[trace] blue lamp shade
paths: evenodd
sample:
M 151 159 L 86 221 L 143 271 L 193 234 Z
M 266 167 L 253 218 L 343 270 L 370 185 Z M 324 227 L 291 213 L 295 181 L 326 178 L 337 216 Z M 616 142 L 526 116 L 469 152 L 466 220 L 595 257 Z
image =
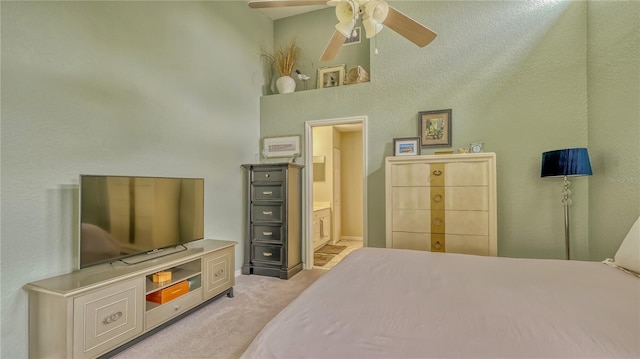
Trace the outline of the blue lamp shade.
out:
M 542 153 L 541 177 L 558 176 L 573 176 L 592 175 L 592 171 L 588 154 L 587 148 L 571 148 L 552 151 Z

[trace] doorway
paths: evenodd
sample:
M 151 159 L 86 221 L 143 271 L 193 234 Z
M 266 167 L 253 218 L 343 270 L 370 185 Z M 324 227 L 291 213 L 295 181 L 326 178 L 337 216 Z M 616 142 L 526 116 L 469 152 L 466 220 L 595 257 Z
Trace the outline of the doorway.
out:
M 305 225 L 304 256 L 304 269 L 318 268 L 329 269 L 351 251 L 367 245 L 366 224 L 367 213 L 366 198 L 366 116 L 340 119 L 307 121 L 305 125 L 305 147 L 306 178 L 304 192 L 305 203 L 304 218 Z

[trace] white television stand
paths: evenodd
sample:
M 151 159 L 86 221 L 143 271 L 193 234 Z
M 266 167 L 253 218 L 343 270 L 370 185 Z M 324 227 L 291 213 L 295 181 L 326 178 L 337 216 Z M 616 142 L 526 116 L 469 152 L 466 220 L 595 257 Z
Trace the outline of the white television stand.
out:
M 187 250 L 135 264 L 128 264 L 117 262 L 89 267 L 63 275 L 30 283 L 24 286 L 29 293 L 29 357 L 95 358 L 111 351 L 133 340 L 208 301 L 223 295 L 233 297 L 236 242 L 206 239 L 185 244 Z M 189 281 L 189 291 L 163 304 L 145 300 L 148 294 L 162 290 L 182 281 Z M 165 282 L 153 282 L 152 275 L 161 271 L 172 271 L 172 280 Z

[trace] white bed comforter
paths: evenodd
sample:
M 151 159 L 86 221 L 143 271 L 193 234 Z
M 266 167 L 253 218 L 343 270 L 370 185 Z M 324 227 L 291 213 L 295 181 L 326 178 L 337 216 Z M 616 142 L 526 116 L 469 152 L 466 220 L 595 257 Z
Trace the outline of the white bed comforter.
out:
M 502 258 L 375 248 L 364 248 L 355 251 L 306 290 L 267 325 L 243 354 L 243 358 L 429 358 L 455 357 L 496 358 L 640 358 L 640 279 L 599 262 Z

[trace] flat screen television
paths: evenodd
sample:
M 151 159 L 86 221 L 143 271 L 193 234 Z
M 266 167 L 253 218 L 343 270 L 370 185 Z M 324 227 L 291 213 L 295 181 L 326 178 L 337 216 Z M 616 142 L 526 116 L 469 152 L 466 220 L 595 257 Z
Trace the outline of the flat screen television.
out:
M 185 243 L 202 239 L 204 231 L 204 178 L 180 178 L 96 175 L 80 175 L 80 230 L 79 263 L 80 268 L 118 260 L 128 263 L 149 259 L 151 254 L 158 255 L 182 248 L 186 250 Z

